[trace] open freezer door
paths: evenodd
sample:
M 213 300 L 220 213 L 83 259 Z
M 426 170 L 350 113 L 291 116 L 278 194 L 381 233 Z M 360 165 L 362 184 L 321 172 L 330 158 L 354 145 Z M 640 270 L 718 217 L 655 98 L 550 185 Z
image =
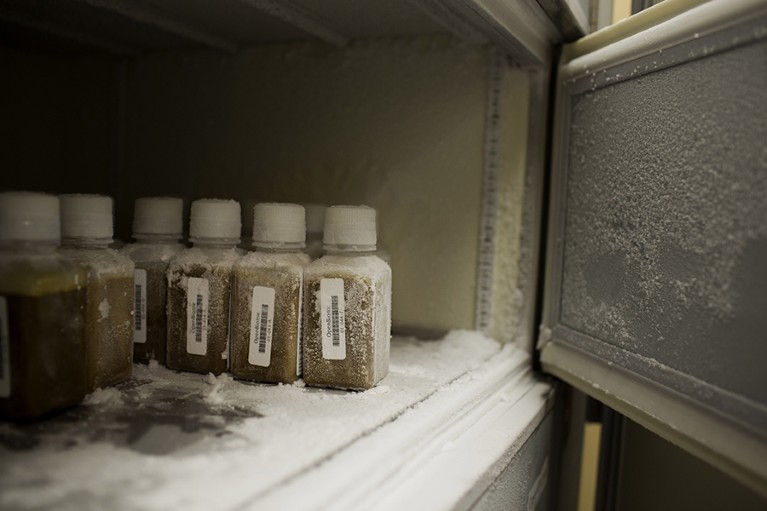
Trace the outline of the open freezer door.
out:
M 669 1 L 564 48 L 559 70 L 553 155 L 544 320 L 538 344 L 543 368 L 767 495 L 767 85 L 767 2 L 750 0 Z

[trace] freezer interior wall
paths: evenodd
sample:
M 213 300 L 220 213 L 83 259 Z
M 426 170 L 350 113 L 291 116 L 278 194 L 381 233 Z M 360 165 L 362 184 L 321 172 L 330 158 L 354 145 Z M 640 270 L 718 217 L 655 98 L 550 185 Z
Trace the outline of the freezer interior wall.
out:
M 0 81 L 0 94 L 2 105 L 0 167 L 1 171 L 0 188 L 40 190 L 53 192 L 80 191 L 87 193 L 104 192 L 115 193 L 113 152 L 111 131 L 113 127 L 112 104 L 113 77 L 111 60 L 104 58 L 76 56 L 66 57 L 37 53 L 25 53 L 0 47 L 3 77 Z
M 116 196 L 116 235 L 129 240 L 133 199 L 146 195 L 178 195 L 189 201 L 201 197 L 230 197 L 243 201 L 276 201 L 369 204 L 380 211 L 379 247 L 390 253 L 394 277 L 393 326 L 428 331 L 475 328 L 481 229 L 484 181 L 491 51 L 484 46 L 470 46 L 444 35 L 407 38 L 355 40 L 343 49 L 309 42 L 255 46 L 230 54 L 193 50 L 156 52 L 125 60 L 96 56 L 38 54 L 5 49 L 1 53 L 8 80 L 1 80 L 0 93 L 4 99 L 0 166 L 6 170 L 3 189 L 35 189 L 53 192 L 102 192 Z M 500 219 L 494 236 L 493 315 L 492 336 L 510 341 L 519 322 L 511 316 L 524 298 L 517 292 L 525 163 L 528 86 L 525 72 L 505 69 L 501 136 L 506 150 L 496 163 L 499 175 L 496 197 Z

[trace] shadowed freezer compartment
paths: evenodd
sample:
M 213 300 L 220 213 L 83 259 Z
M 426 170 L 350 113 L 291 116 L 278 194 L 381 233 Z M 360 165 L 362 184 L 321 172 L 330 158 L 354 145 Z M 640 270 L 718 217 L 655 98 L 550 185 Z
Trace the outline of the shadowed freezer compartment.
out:
M 309 388 L 302 382 L 275 386 L 236 381 L 226 373 L 216 376 L 174 372 L 155 364 L 135 365 L 132 380 L 88 395 L 84 403 L 45 422 L 25 425 L 0 422 L 0 505 L 24 509 L 113 505 L 123 508 L 211 507 L 386 508 L 420 493 L 422 482 L 453 481 L 450 493 L 435 487 L 420 496 L 425 504 L 470 508 L 501 494 L 519 477 L 518 499 L 532 493 L 531 507 L 547 508 L 558 461 L 547 453 L 560 423 L 553 418 L 557 395 L 545 376 L 534 373 L 531 363 L 543 175 L 549 45 L 561 37 L 534 2 L 504 7 L 488 19 L 460 4 L 424 6 L 403 2 L 367 2 L 368 10 L 333 1 L 318 18 L 311 8 L 277 4 L 267 13 L 228 0 L 215 10 L 201 2 L 64 2 L 47 11 L 23 1 L 0 11 L 3 28 L 12 25 L 0 54 L 13 79 L 0 85 L 10 122 L 0 129 L 5 140 L 0 165 L 13 169 L 2 187 L 62 193 L 100 193 L 114 196 L 116 237 L 129 243 L 134 199 L 147 196 L 183 196 L 187 215 L 191 201 L 206 197 L 234 198 L 244 206 L 266 201 L 373 206 L 378 214 L 378 246 L 389 254 L 393 278 L 393 339 L 389 375 L 369 391 L 357 393 Z M 512 465 L 536 464 L 534 477 Z
M 18 169 L 10 178 L 8 187 L 68 191 L 103 191 L 116 196 L 116 237 L 129 241 L 133 199 L 148 195 L 181 195 L 189 202 L 198 197 L 231 197 L 241 201 L 277 201 L 367 204 L 378 209 L 380 246 L 390 253 L 394 279 L 394 327 L 440 332 L 453 328 L 473 328 L 477 321 L 478 286 L 493 282 L 493 272 L 504 272 L 492 289 L 510 306 L 530 312 L 533 255 L 520 253 L 523 230 L 534 237 L 535 210 L 524 217 L 527 133 L 531 74 L 516 69 L 484 47 L 468 46 L 448 36 L 440 36 L 358 41 L 343 50 L 308 42 L 246 48 L 233 55 L 194 50 L 155 53 L 118 63 L 91 56 L 26 56 L 15 50 L 6 50 L 10 68 L 19 79 L 49 84 L 22 91 L 17 83 L 7 83 L 7 97 L 17 98 L 9 108 L 20 121 L 6 132 L 9 147 L 4 164 Z M 484 193 L 486 115 L 492 93 L 504 122 L 496 128 L 500 154 L 492 189 Z M 500 314 L 485 322 L 497 337 L 511 341 L 514 315 Z M 498 227 L 489 232 L 480 219 L 489 215 L 487 201 L 491 199 Z M 482 250 L 491 256 L 486 275 L 477 275 Z M 54 139 L 52 147 L 39 151 L 39 140 Z M 488 86 L 492 75 L 502 80 L 500 89 Z M 531 176 L 530 195 L 535 196 L 536 176 Z M 486 298 L 488 311 L 497 295 Z M 490 242 L 480 246 L 481 233 Z M 526 256 L 526 267 L 516 264 Z

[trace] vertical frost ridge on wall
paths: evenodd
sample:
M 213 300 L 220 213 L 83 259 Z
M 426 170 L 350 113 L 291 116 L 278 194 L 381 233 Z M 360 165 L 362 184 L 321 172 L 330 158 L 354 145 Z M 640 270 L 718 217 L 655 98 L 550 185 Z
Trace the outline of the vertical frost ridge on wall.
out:
M 503 342 L 511 342 L 528 335 L 525 325 L 527 310 L 524 305 L 527 298 L 522 290 L 525 285 L 523 271 L 523 220 L 525 212 L 525 205 L 534 200 L 533 190 L 526 186 L 528 167 L 528 133 L 530 118 L 530 78 L 528 72 L 507 66 L 501 100 L 502 109 L 499 153 L 500 169 L 497 186 L 497 210 L 494 267 L 493 311 L 490 335 Z
M 523 334 L 524 296 L 521 290 L 521 262 L 522 224 L 525 200 L 532 200 L 525 195 L 530 88 L 528 72 L 513 68 L 504 55 L 496 50 L 490 50 L 484 157 L 482 211 L 480 231 L 476 318 L 476 329 L 502 342 L 511 342 Z
M 482 193 L 482 203 L 479 248 L 475 326 L 477 330 L 489 335 L 493 303 L 495 240 L 498 202 L 498 184 L 501 105 L 500 105 L 506 66 L 502 53 L 498 49 L 490 48 L 488 84 Z

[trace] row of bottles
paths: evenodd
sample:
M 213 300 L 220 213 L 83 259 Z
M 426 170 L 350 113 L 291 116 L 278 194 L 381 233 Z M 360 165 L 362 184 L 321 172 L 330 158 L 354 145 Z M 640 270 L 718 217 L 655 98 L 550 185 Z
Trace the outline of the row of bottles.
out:
M 376 254 L 376 210 L 362 206 L 334 206 L 327 209 L 324 224 L 324 256 L 314 261 L 305 253 L 306 229 L 304 207 L 294 204 L 263 203 L 255 205 L 253 213 L 253 252 L 245 253 L 238 247 L 240 210 L 237 202 L 204 198 L 191 204 L 190 239 L 192 247 L 181 252 L 170 261 L 168 270 L 167 365 L 171 369 L 218 374 L 228 370 L 237 378 L 261 382 L 292 382 L 302 376 L 308 385 L 355 389 L 372 388 L 388 371 L 390 330 L 391 270 Z
M 181 244 L 183 201 L 171 198 L 144 198 L 136 200 L 133 228 L 135 241 L 117 252 L 107 247 L 112 241 L 112 203 L 109 197 L 86 195 L 62 195 L 59 221 L 59 199 L 49 195 L 12 192 L 0 194 L 0 381 L 0 416 L 30 419 L 79 402 L 87 391 L 128 379 L 133 361 L 146 362 L 153 359 L 173 369 L 218 374 L 228 370 L 237 378 L 262 382 L 293 382 L 302 376 L 308 385 L 353 389 L 371 388 L 388 373 L 392 276 L 388 264 L 376 256 L 376 211 L 368 207 L 335 206 L 328 208 L 324 224 L 324 256 L 314 261 L 306 252 L 307 233 L 319 228 L 306 229 L 304 207 L 293 204 L 258 203 L 253 210 L 253 252 L 240 249 L 240 204 L 230 200 L 202 199 L 191 204 L 190 249 Z M 69 383 L 72 388 L 64 400 L 44 388 L 53 387 L 64 392 Z M 62 247 L 57 251 L 60 226 Z

